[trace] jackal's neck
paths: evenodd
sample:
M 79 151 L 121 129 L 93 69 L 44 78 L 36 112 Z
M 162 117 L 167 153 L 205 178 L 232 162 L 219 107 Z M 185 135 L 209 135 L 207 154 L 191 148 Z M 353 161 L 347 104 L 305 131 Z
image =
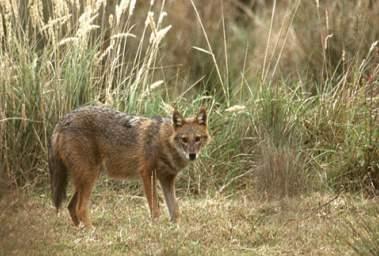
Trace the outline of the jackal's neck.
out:
M 179 171 L 187 166 L 189 162 L 187 158 L 185 156 L 184 152 L 180 149 L 176 147 L 175 146 L 172 142 L 171 140 L 168 144 L 169 144 L 169 150 L 172 160 L 175 164 L 177 172 L 178 171 Z
M 161 130 L 161 134 L 162 147 L 160 153 L 160 158 L 166 167 L 172 169 L 172 173 L 173 172 L 177 173 L 187 165 L 189 161 L 187 160 L 183 151 L 175 145 L 174 140 L 174 130 L 171 124 Z

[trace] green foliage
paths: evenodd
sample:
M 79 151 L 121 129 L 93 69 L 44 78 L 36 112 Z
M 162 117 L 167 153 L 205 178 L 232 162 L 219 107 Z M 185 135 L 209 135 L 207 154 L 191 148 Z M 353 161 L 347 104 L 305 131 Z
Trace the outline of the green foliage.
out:
M 245 188 L 273 198 L 297 195 L 313 189 L 365 189 L 374 194 L 379 185 L 378 162 L 378 90 L 377 45 L 374 41 L 378 32 L 376 26 L 366 26 L 373 23 L 379 4 L 367 1 L 342 4 L 323 3 L 319 6 L 314 3 L 284 1 L 273 5 L 268 2 L 244 5 L 242 1 L 227 1 L 222 4 L 197 2 L 169 3 L 162 2 L 119 5 L 107 1 L 96 7 L 84 1 L 78 1 L 77 7 L 68 1 L 54 4 L 48 0 L 44 0 L 42 5 L 31 4 L 38 12 L 13 2 L 1 3 L 2 45 L 0 52 L 2 74 L 0 82 L 0 170 L 14 186 L 47 182 L 46 162 L 49 137 L 57 120 L 69 111 L 81 105 L 103 103 L 127 112 L 149 115 L 170 115 L 170 108 L 175 105 L 186 114 L 195 113 L 201 105 L 209 109 L 209 125 L 213 139 L 202 158 L 180 177 L 178 186 L 180 190 L 196 193 L 234 191 Z

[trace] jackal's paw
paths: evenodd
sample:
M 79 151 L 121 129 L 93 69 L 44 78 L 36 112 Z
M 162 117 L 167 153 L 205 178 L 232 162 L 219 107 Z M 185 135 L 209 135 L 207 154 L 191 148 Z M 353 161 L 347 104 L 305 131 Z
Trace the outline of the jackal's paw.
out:
M 96 229 L 96 227 L 91 224 L 93 223 L 84 224 L 83 222 L 79 222 L 81 223 L 77 226 L 78 228 L 78 229 L 82 230 L 95 231 Z

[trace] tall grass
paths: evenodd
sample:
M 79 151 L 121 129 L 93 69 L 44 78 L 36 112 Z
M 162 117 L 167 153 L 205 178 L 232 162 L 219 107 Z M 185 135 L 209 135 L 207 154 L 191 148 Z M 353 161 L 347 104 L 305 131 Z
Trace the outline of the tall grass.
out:
M 374 195 L 379 185 L 378 75 L 378 29 L 374 24 L 379 5 L 370 1 L 355 1 L 345 4 L 296 1 L 270 1 L 262 2 L 236 1 L 149 1 L 57 1 L 43 0 L 40 4 L 30 1 L 27 6 L 13 0 L 0 3 L 1 58 L 0 96 L 0 170 L 10 184 L 21 186 L 46 183 L 46 159 L 48 139 L 55 123 L 65 113 L 83 104 L 109 104 L 120 110 L 147 115 L 170 114 L 170 106 L 175 104 L 187 114 L 194 112 L 202 105 L 208 107 L 210 114 L 210 128 L 213 140 L 201 159 L 179 178 L 180 191 L 194 193 L 229 193 L 243 190 L 266 197 L 277 198 L 297 195 L 313 189 L 364 189 Z
M 3 75 L 0 79 L 1 89 L 1 138 L 2 142 L 1 153 L 1 171 L 6 173 L 12 184 L 22 184 L 38 182 L 38 177 L 46 177 L 46 150 L 50 133 L 57 120 L 65 113 L 83 104 L 100 102 L 133 112 L 143 112 L 150 105 L 156 105 L 161 99 L 154 97 L 153 90 L 159 90 L 159 86 L 164 87 L 164 81 L 155 81 L 154 73 L 161 41 L 169 30 L 171 26 L 164 26 L 165 11 L 161 10 L 155 13 L 150 10 L 155 6 L 149 6 L 146 12 L 144 29 L 138 35 L 132 34 L 133 24 L 129 24 L 134 14 L 135 2 L 123 2 L 115 6 L 115 13 L 102 13 L 104 3 L 99 7 L 93 3 L 86 6 L 81 5 L 82 12 L 69 17 L 68 13 L 58 13 L 63 8 L 75 8 L 69 4 L 54 4 L 55 11 L 49 14 L 49 18 L 47 23 L 32 10 L 41 6 L 31 4 L 31 8 L 24 10 L 22 3 L 9 2 L 1 7 L 9 13 L 3 13 L 3 27 L 6 32 L 3 49 L 1 53 Z M 127 52 L 127 42 L 138 36 L 139 40 L 135 52 Z M 114 24 L 111 31 L 91 33 L 103 27 L 109 27 L 108 21 Z M 101 25 L 93 24 L 100 14 L 107 15 L 107 19 L 103 19 Z M 42 48 L 38 46 L 40 36 L 43 36 L 45 44 Z M 24 11 L 27 22 L 20 18 Z M 36 38 L 35 31 L 42 34 Z M 18 13 L 10 12 L 19 9 Z

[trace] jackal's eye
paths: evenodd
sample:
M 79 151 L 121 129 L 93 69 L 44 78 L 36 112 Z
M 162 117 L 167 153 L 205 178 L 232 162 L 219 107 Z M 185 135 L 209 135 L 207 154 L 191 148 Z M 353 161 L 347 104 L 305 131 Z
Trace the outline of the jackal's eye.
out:
M 195 138 L 195 142 L 199 142 L 201 139 L 201 137 L 200 136 L 196 136 Z
M 186 137 L 181 137 L 182 142 L 184 143 L 188 143 L 188 138 Z

